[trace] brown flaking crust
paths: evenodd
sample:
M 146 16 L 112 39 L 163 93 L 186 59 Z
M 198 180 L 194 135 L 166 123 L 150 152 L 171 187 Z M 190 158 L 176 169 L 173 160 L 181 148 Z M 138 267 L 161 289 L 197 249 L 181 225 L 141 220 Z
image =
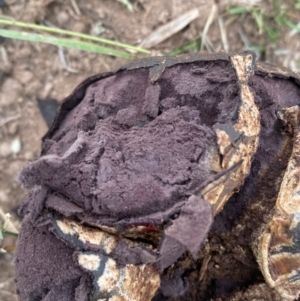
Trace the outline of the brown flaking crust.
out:
M 239 190 L 250 170 L 251 165 L 258 146 L 260 129 L 260 115 L 259 110 L 254 100 L 254 97 L 248 85 L 248 79 L 253 73 L 255 61 L 255 56 L 250 53 L 245 53 L 240 55 L 235 54 L 230 57 L 233 67 L 236 72 L 240 89 L 240 102 L 237 119 L 235 121 L 233 117 L 230 123 L 222 124 L 217 125 L 214 129 L 217 135 L 219 152 L 222 156 L 221 167 L 225 170 L 230 168 L 239 162 L 242 162 L 239 166 L 217 181 L 210 184 L 202 190 L 203 198 L 211 204 L 215 215 L 221 211 L 227 201 L 233 193 Z
M 299 291 L 300 281 L 299 277 L 300 261 L 298 238 L 299 225 L 299 214 L 300 210 L 299 201 L 299 174 L 300 168 L 299 164 L 300 154 L 300 138 L 299 123 L 300 111 L 298 106 L 280 109 L 278 115 L 287 128 L 287 130 L 293 137 L 293 148 L 291 156 L 282 181 L 275 207 L 275 211 L 264 233 L 260 239 L 258 259 L 263 273 L 268 284 L 279 292 L 281 296 L 289 300 L 293 300 L 299 297 Z
M 97 299 L 102 296 L 106 296 L 113 292 L 112 296 L 109 300 L 126 300 L 138 301 L 151 300 L 160 285 L 160 277 L 158 272 L 154 265 L 145 264 L 139 265 L 128 264 L 124 266 L 118 266 L 117 262 L 110 256 L 116 249 L 119 237 L 93 227 L 89 227 L 81 224 L 71 219 L 62 218 L 57 218 L 52 221 L 51 233 L 52 231 L 58 239 L 79 251 L 75 257 L 80 267 L 92 276 L 95 289 L 93 299 Z M 141 246 L 141 243 L 124 239 L 122 241 L 128 245 L 128 247 Z M 85 251 L 88 247 L 89 251 Z
M 94 279 L 94 286 L 96 289 L 91 300 L 127 301 L 129 300 L 134 301 L 138 301 L 151 300 L 155 294 L 160 285 L 160 278 L 158 273 L 154 266 L 148 265 L 141 265 L 137 266 L 130 264 L 120 268 L 113 259 L 99 253 L 89 252 L 78 252 L 76 257 L 79 265 L 81 267 L 92 274 Z M 100 275 L 98 270 L 102 271 Z
M 255 68 L 255 74 L 265 74 L 271 77 L 276 77 L 287 78 L 285 79 L 291 78 L 295 80 L 298 85 L 300 84 L 300 75 L 286 68 L 276 66 L 261 62 L 257 62 Z

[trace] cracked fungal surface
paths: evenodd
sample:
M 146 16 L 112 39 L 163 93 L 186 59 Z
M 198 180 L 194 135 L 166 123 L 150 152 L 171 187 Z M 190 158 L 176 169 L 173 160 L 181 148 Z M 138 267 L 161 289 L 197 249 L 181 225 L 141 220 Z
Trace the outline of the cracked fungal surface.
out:
M 298 164 L 294 154 L 296 137 L 290 129 L 298 127 L 298 119 L 291 121 L 289 116 L 282 117 L 280 112 L 297 109 L 300 99 L 297 75 L 273 67 L 257 64 L 252 53 L 222 54 L 166 58 L 150 58 L 132 63 L 114 72 L 97 75 L 84 81 L 61 105 L 53 125 L 43 140 L 41 157 L 25 166 L 20 175 L 23 185 L 31 191 L 21 210 L 24 219 L 16 256 L 16 279 L 20 301 L 38 300 L 51 301 L 58 295 L 64 300 L 154 301 L 163 300 L 203 300 L 228 301 L 251 300 L 259 295 L 262 300 L 294 300 L 300 287 L 298 280 L 298 252 L 295 246 L 291 255 L 285 250 L 282 236 L 293 246 L 298 238 L 297 213 L 288 212 L 286 217 L 291 219 L 291 229 L 282 231 L 272 226 L 280 208 L 284 208 L 282 194 L 290 175 L 289 166 Z M 56 265 L 62 260 L 68 263 L 70 270 L 51 280 L 47 270 L 48 244 L 55 246 L 56 242 L 60 247 L 51 249 L 52 260 Z M 271 269 L 279 255 L 293 264 L 287 274 L 283 268 L 274 276 Z M 296 208 L 297 197 L 289 198 L 290 192 L 286 191 L 291 208 Z M 32 261 L 29 255 L 33 247 L 36 260 Z M 262 243 L 272 236 L 273 244 Z
M 45 142 L 44 156 L 32 166 L 32 172 L 26 173 L 25 183 L 44 185 L 69 198 L 72 202 L 100 217 L 109 217 L 115 220 L 142 216 L 164 210 L 185 199 L 187 192 L 194 190 L 206 179 L 214 173 L 210 166 L 211 148 L 215 147 L 216 135 L 212 128 L 213 124 L 226 122 L 238 108 L 238 87 L 234 69 L 227 67 L 231 64 L 225 61 L 220 64 L 212 63 L 175 66 L 165 71 L 161 78 L 154 84 L 148 85 L 148 69 L 139 69 L 134 71 L 124 71 L 97 82 L 88 87 L 82 101 L 69 113 L 56 131 Z M 216 65 L 216 67 L 206 66 L 208 72 L 199 74 L 195 70 L 203 65 Z M 201 106 L 206 106 L 210 115 L 203 114 Z M 173 74 L 180 74 L 176 78 Z

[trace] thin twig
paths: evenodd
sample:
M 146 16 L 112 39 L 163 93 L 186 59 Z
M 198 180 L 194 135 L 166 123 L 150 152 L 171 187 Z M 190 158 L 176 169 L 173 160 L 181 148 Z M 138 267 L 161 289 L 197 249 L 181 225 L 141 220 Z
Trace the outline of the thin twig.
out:
M 219 16 L 218 18 L 218 22 L 220 30 L 222 43 L 223 45 L 223 49 L 226 51 L 224 52 L 229 52 L 230 50 L 230 49 L 227 37 L 227 33 L 226 29 L 222 16 Z
M 129 0 L 117 0 L 120 2 L 124 5 L 126 6 L 129 11 L 133 12 L 134 10 L 133 6 Z
M 214 3 L 212 6 L 210 13 L 208 17 L 202 33 L 202 39 L 200 49 L 200 51 L 203 51 L 204 45 L 207 44 L 207 40 L 206 42 L 208 31 L 209 29 L 214 20 L 218 10 L 217 5 Z
M 181 30 L 194 20 L 199 17 L 199 10 L 195 8 L 180 16 L 164 25 L 160 27 L 149 35 L 142 43 L 139 47 L 150 48 L 162 42 L 167 39 Z
M 296 26 L 296 28 L 292 29 L 289 34 L 289 37 L 291 37 L 299 33 L 300 27 L 300 21 Z
M 18 115 L 12 116 L 6 118 L 1 122 L 0 123 L 0 127 L 1 127 L 6 124 L 12 121 L 20 118 L 21 116 L 19 113 Z
M 214 53 L 215 51 L 212 43 L 211 42 L 209 37 L 207 35 L 206 37 L 203 41 L 205 47 L 209 53 Z
M 246 49 L 250 47 L 250 42 L 248 38 L 241 28 L 239 28 L 238 32 L 242 41 L 244 44 L 244 46 Z
M 81 14 L 81 12 L 77 4 L 76 0 L 71 0 L 71 3 L 74 10 L 77 15 L 80 16 Z
M 68 65 L 65 55 L 63 47 L 58 47 L 58 53 L 60 60 L 61 63 L 64 69 L 65 69 L 71 73 L 78 73 L 78 70 L 72 68 Z
M 0 50 L 2 62 L 3 61 L 6 63 L 8 63 L 8 57 L 7 52 L 4 46 L 2 46 L 4 45 L 0 46 Z

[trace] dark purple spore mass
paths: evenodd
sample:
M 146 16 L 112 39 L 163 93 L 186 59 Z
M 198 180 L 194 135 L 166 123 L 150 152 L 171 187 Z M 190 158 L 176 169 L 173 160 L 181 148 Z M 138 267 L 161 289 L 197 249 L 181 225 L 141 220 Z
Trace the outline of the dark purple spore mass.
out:
M 86 80 L 67 98 L 62 102 L 52 127 L 43 139 L 41 157 L 25 166 L 20 175 L 23 185 L 32 191 L 22 209 L 24 217 L 16 257 L 16 275 L 19 301 L 41 301 L 64 300 L 88 301 L 93 294 L 92 276 L 78 266 L 74 258 L 75 248 L 49 230 L 52 219 L 56 216 L 71 218 L 83 224 L 96 225 L 117 229 L 120 241 L 112 255 L 119 265 L 153 263 L 161 275 L 161 286 L 154 300 L 195 300 L 192 284 L 188 284 L 189 270 L 198 269 L 196 262 L 202 246 L 213 221 L 211 205 L 200 196 L 194 196 L 193 192 L 207 180 L 218 173 L 211 166 L 212 151 L 217 139 L 213 125 L 232 122 L 240 105 L 240 89 L 235 71 L 226 54 L 212 56 L 206 55 L 183 59 L 171 58 L 167 59 L 153 58 L 132 63 L 114 72 L 97 75 Z M 270 164 L 271 156 L 263 151 L 278 147 L 280 127 L 274 113 L 277 105 L 290 106 L 300 102 L 295 82 L 284 79 L 267 77 L 265 72 L 257 70 L 249 82 L 262 115 L 262 143 L 258 150 L 260 156 L 254 160 L 250 176 L 254 177 L 264 165 Z M 224 209 L 216 218 L 212 230 L 219 235 L 233 228 L 247 202 L 235 201 L 242 194 L 249 196 L 255 188 L 249 184 L 231 197 Z M 151 242 L 155 251 L 149 251 L 142 245 L 131 249 L 120 239 L 132 225 L 154 225 L 160 234 L 158 243 L 154 238 Z M 198 294 L 206 294 L 205 301 L 228 293 L 232 288 L 212 291 L 213 285 L 221 275 L 211 274 L 211 278 L 207 280 L 205 288 L 199 287 Z M 171 272 L 171 266 L 182 256 L 192 262 L 192 266 L 185 266 L 184 259 L 180 262 L 177 272 Z M 248 279 L 234 282 L 234 287 L 246 285 Z M 279 95 L 289 93 L 288 102 Z M 172 291 L 181 296 L 174 297 Z M 283 87 L 287 83 L 288 91 Z
M 23 219 L 22 230 L 18 242 L 19 248 L 22 246 L 21 250 L 16 253 L 16 276 L 17 292 L 20 300 L 28 300 L 33 301 L 37 300 L 54 301 L 66 301 L 77 300 L 88 301 L 88 295 L 92 289 L 89 276 L 78 267 L 74 265 L 72 255 L 74 251 L 64 243 L 56 238 L 45 226 L 37 227 L 27 218 Z M 81 295 L 81 299 L 77 298 Z
M 149 81 L 149 69 L 140 69 L 129 71 L 123 71 L 94 83 L 87 88 L 85 95 L 81 102 L 69 112 L 56 130 L 45 138 L 44 143 L 43 155 L 40 159 L 25 167 L 23 184 L 29 187 L 33 185 L 43 185 L 65 196 L 72 202 L 97 217 L 98 221 L 109 218 L 114 220 L 143 216 L 165 210 L 186 199 L 188 193 L 196 188 L 211 174 L 207 161 L 210 147 L 215 143 L 216 138 L 211 126 L 219 122 L 226 122 L 234 113 L 238 104 L 238 88 L 234 71 L 225 67 L 230 63 L 225 61 L 216 63 L 197 63 L 190 65 L 179 65 L 166 70 L 159 80 L 152 85 Z M 195 65 L 207 65 L 208 73 L 199 75 L 194 73 Z M 218 81 L 211 83 L 211 78 L 216 78 L 222 76 Z

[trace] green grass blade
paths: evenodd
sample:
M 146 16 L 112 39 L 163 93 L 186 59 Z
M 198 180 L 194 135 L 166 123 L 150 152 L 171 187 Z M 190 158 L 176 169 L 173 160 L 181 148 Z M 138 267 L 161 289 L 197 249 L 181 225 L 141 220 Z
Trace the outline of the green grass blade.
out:
M 133 6 L 129 0 L 117 0 L 120 2 L 124 5 L 126 6 L 129 11 L 133 12 L 134 10 Z
M 249 12 L 247 8 L 241 7 L 228 7 L 227 10 L 228 13 L 231 14 L 240 14 L 247 13 Z
M 285 24 L 299 33 L 300 33 L 300 26 L 299 26 L 288 19 L 286 17 L 284 21 Z
M 127 44 L 114 41 L 85 34 L 71 31 L 65 30 L 58 28 L 34 24 L 8 20 L 0 18 L 0 24 L 11 26 L 15 26 L 28 29 L 39 30 L 45 32 L 55 33 L 58 34 L 71 36 L 84 39 L 91 41 L 98 42 L 104 44 L 110 45 L 130 50 L 137 52 L 148 54 L 152 53 L 151 52 L 147 50 Z
M 265 28 L 269 38 L 270 39 L 272 43 L 277 44 L 278 41 L 280 37 L 280 33 L 278 28 L 276 27 L 274 28 L 267 26 Z
M 3 235 L 10 236 L 18 237 L 20 235 L 17 233 L 13 232 L 3 229 L 2 230 L 2 238 L 3 236 Z
M 264 31 L 264 25 L 262 15 L 259 11 L 255 10 L 253 10 L 251 11 L 256 23 L 259 30 L 259 35 L 261 35 Z
M 46 43 L 58 46 L 61 46 L 69 48 L 73 48 L 91 52 L 93 52 L 128 59 L 132 59 L 132 56 L 127 53 L 104 47 L 98 45 L 77 40 L 66 39 L 64 38 L 60 38 L 33 33 L 21 32 L 12 30 L 0 29 L 0 36 L 8 38 L 29 41 Z
M 18 235 L 19 234 L 8 230 L 7 230 L 1 226 L 0 227 L 0 239 L 1 241 L 4 237 L 4 235 L 14 236 L 17 237 Z
M 184 46 L 174 50 L 168 53 L 169 56 L 173 56 L 181 54 L 189 50 L 193 49 L 197 50 L 198 47 L 199 49 L 199 42 L 197 41 L 193 41 L 185 45 Z
M 265 47 L 260 45 L 253 45 L 248 47 L 247 46 L 247 50 L 255 52 L 259 52 L 260 53 L 265 52 Z

